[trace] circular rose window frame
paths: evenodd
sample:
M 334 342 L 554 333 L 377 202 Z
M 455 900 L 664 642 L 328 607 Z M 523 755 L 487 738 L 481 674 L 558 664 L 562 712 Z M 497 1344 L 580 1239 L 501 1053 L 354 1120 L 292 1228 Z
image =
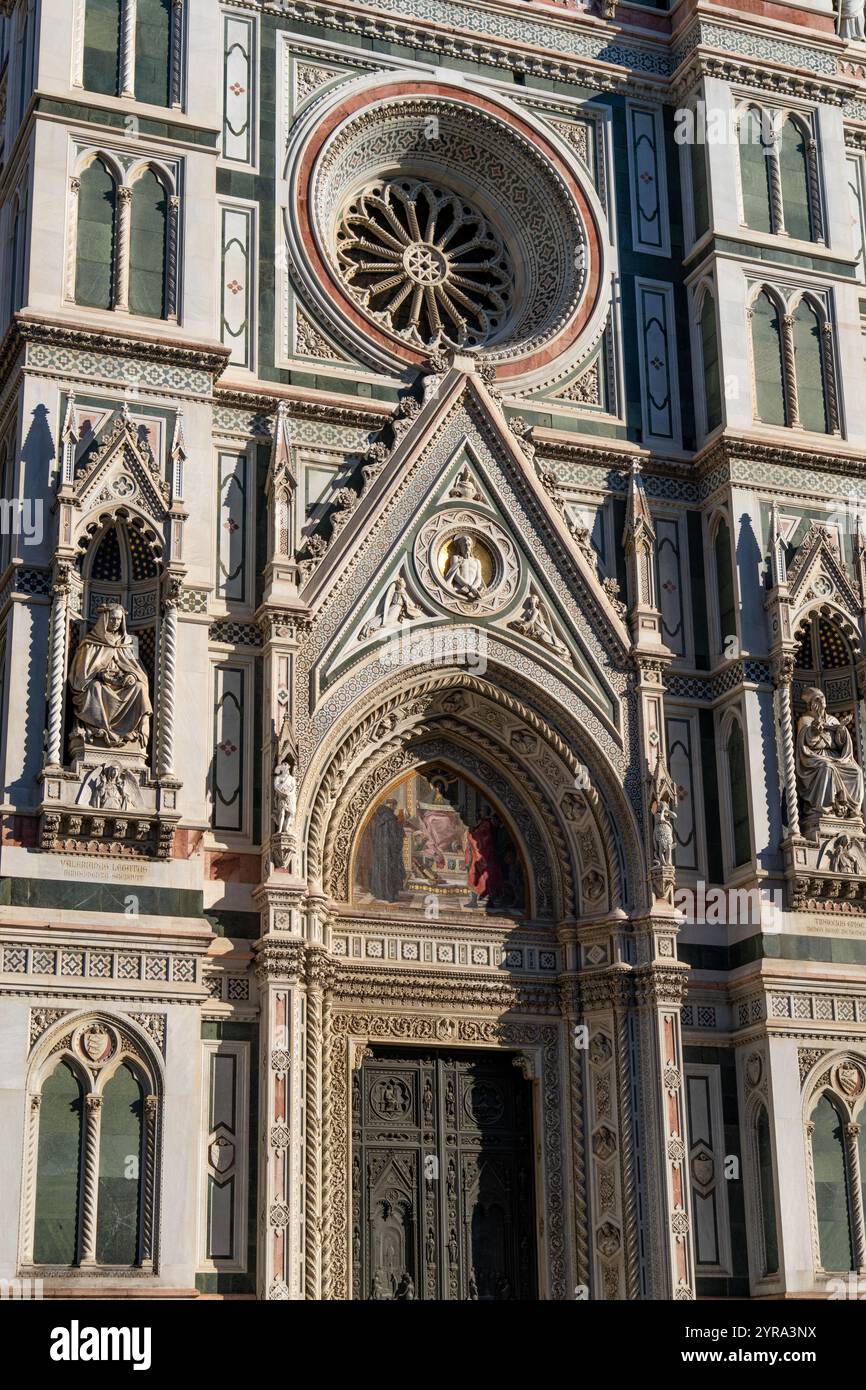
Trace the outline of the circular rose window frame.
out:
M 430 353 L 377 327 L 349 295 L 320 244 L 320 233 L 311 220 L 317 162 L 331 139 L 358 114 L 405 99 L 434 99 L 482 113 L 506 126 L 533 146 L 534 153 L 548 164 L 576 207 L 585 236 L 587 266 L 580 298 L 569 320 L 535 349 L 495 363 L 497 379 L 517 385 L 547 377 L 555 363 L 557 372 L 580 360 L 602 332 L 609 300 L 609 243 L 603 231 L 603 214 L 593 191 L 582 186 L 558 139 L 506 103 L 446 82 L 413 78 L 374 81 L 366 77 L 349 81 L 302 115 L 290 142 L 287 167 L 288 205 L 285 218 L 290 254 L 303 288 L 346 346 L 374 367 L 397 370 L 424 365 Z

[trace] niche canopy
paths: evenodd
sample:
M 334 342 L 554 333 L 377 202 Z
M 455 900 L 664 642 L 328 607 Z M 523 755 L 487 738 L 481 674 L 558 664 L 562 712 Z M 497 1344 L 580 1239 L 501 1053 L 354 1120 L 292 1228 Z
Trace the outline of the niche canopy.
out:
M 397 371 L 448 345 L 480 352 L 501 378 L 520 379 L 585 350 L 602 326 L 603 245 L 595 200 L 553 138 L 507 104 L 437 82 L 397 81 L 371 86 L 367 79 L 343 86 L 327 111 L 316 105 L 315 118 L 302 121 L 292 140 L 287 171 L 292 214 L 286 214 L 286 236 L 300 286 L 340 339 L 361 359 Z

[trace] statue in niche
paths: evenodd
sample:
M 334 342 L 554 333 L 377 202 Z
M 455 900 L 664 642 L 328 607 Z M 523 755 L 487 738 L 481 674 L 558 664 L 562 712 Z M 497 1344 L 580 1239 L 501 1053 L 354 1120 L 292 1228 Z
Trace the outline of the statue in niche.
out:
M 839 0 L 838 19 L 838 33 L 842 39 L 862 41 L 866 38 L 866 27 L 864 27 L 864 0 Z
M 445 581 L 456 592 L 465 597 L 476 600 L 482 596 L 486 587 L 483 578 L 481 561 L 476 554 L 473 538 L 469 535 L 464 534 L 456 537 L 453 544 L 453 549 L 444 576 Z
M 674 858 L 674 832 L 673 821 L 677 816 L 667 801 L 662 801 L 658 805 L 654 815 L 653 846 L 653 866 L 664 868 L 673 866 Z
M 803 692 L 808 712 L 798 719 L 796 745 L 796 768 L 800 790 L 809 812 L 815 815 L 828 814 L 845 818 L 861 816 L 864 787 L 863 771 L 855 759 L 850 729 L 851 715 L 846 714 L 839 718 L 827 713 L 826 700 L 822 690 L 812 687 Z
M 283 761 L 276 766 L 273 777 L 273 816 L 275 832 L 279 834 L 286 834 L 293 828 L 297 807 L 297 782 L 289 764 Z
M 143 753 L 147 747 L 153 710 L 149 693 L 147 674 L 135 654 L 132 638 L 127 634 L 125 612 L 121 604 L 106 604 L 99 607 L 93 629 L 84 636 L 73 658 L 69 678 L 75 721 L 74 734 L 93 745 Z

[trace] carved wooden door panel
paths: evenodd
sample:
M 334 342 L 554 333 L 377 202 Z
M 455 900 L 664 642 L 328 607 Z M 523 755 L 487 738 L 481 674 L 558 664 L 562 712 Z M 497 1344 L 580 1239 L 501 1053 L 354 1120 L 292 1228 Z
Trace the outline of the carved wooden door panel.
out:
M 537 1298 L 531 1089 L 507 1053 L 406 1053 L 381 1047 L 368 1057 L 353 1078 L 353 1298 L 383 1300 L 524 1300 Z

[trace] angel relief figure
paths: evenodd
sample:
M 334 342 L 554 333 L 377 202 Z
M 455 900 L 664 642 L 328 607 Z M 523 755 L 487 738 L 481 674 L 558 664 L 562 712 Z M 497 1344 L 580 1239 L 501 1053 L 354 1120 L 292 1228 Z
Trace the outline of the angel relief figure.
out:
M 130 800 L 129 787 L 135 785 L 128 772 L 112 764 L 105 764 L 98 772 L 93 780 L 91 788 L 91 804 L 99 809 L 114 810 L 127 810 Z
M 360 631 L 359 640 L 363 641 L 379 632 L 384 632 L 423 616 L 421 609 L 413 602 L 408 592 L 406 582 L 402 575 L 398 575 L 386 591 L 377 613 Z

